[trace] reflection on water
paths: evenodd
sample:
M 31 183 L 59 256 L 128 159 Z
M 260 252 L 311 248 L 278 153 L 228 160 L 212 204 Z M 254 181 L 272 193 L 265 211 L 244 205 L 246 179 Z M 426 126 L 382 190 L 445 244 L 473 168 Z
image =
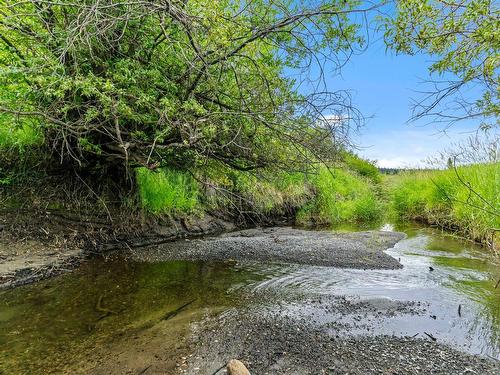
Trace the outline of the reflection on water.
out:
M 247 264 L 223 263 L 208 264 L 187 262 L 139 263 L 118 259 L 106 260 L 94 260 L 85 264 L 77 271 L 35 284 L 0 293 L 0 373 L 38 373 L 57 372 L 66 369 L 111 341 L 125 338 L 157 323 L 180 307 L 187 305 L 177 313 L 216 311 L 247 305 L 265 312 L 271 310 L 276 302 L 289 300 L 294 296 L 354 296 L 386 305 L 391 301 L 405 301 L 414 300 L 424 302 L 426 312 L 418 315 L 402 314 L 374 319 L 368 325 L 346 333 L 414 335 L 429 332 L 440 340 L 470 352 L 500 358 L 500 287 L 495 290 L 495 285 L 500 276 L 500 267 L 494 263 L 485 250 L 466 242 L 459 241 L 437 230 L 415 226 L 402 228 L 395 225 L 395 230 L 404 230 L 409 237 L 389 250 L 389 254 L 399 259 L 404 266 L 403 270 L 383 270 L 367 271 L 296 265 L 245 263 Z M 293 304 L 288 304 L 288 312 L 303 317 L 311 314 L 319 324 L 351 319 L 329 310 L 316 309 L 295 298 Z M 201 318 L 195 314 L 191 320 Z M 267 294 L 273 298 L 263 298 Z
M 107 261 L 95 260 L 84 264 L 78 271 L 32 285 L 0 293 L 0 373 L 12 374 L 19 373 L 42 373 L 60 370 L 80 355 L 84 357 L 86 352 L 117 337 L 140 330 L 158 322 L 170 313 L 190 301 L 189 309 L 211 308 L 236 305 L 237 300 L 231 299 L 226 292 L 231 286 L 256 279 L 246 271 L 236 272 L 225 264 L 206 265 L 201 263 L 177 262 L 142 264 L 115 259 Z

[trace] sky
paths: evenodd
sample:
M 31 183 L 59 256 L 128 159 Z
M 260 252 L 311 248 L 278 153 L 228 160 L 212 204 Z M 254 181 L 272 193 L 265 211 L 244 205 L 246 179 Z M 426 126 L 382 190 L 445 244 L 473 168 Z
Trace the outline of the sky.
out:
M 422 80 L 429 77 L 428 68 L 432 60 L 430 56 L 422 55 L 411 56 L 403 55 L 395 55 L 392 51 L 387 51 L 381 35 L 372 34 L 367 50 L 358 55 L 352 56 L 347 65 L 342 68 L 341 75 L 329 74 L 326 78 L 326 83 L 329 90 L 349 89 L 352 96 L 353 104 L 368 118 L 365 125 L 354 138 L 358 154 L 371 160 L 376 160 L 379 167 L 426 167 L 425 161 L 428 157 L 437 156 L 438 152 L 443 150 L 460 140 L 468 137 L 475 128 L 474 124 L 456 124 L 444 133 L 436 125 L 428 124 L 429 119 L 419 123 L 407 123 L 411 116 L 411 101 L 420 97 L 418 90 L 424 90 Z

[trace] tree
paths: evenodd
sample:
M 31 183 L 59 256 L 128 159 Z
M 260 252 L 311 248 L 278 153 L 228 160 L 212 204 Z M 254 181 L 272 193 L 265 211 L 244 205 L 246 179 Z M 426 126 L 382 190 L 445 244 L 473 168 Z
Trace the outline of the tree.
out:
M 430 82 L 431 86 L 414 105 L 414 119 L 430 116 L 435 121 L 451 124 L 457 121 L 467 119 L 481 120 L 483 129 L 497 126 L 500 112 L 499 70 L 500 58 L 500 11 L 498 2 L 489 0 L 397 0 L 396 16 L 385 20 L 385 37 L 387 45 L 398 53 L 415 54 L 421 52 L 429 54 L 436 59 L 429 69 L 431 74 L 436 74 L 439 78 Z
M 15 91 L 16 95 L 0 96 L 0 111 L 11 116 L 38 119 L 46 146 L 64 166 L 88 171 L 98 167 L 100 173 L 117 171 L 130 177 L 129 168 L 143 166 L 153 169 L 167 165 L 189 168 L 211 159 L 241 171 L 272 166 L 291 169 L 303 168 L 305 161 L 329 160 L 338 147 L 331 141 L 332 133 L 342 129 L 324 127 L 321 120 L 325 114 L 336 114 L 346 119 L 344 126 L 351 126 L 359 120 L 359 114 L 352 108 L 348 97 L 342 91 L 331 92 L 318 85 L 314 92 L 298 94 L 296 79 L 286 78 L 285 71 L 301 72 L 305 78 L 315 71 L 324 74 L 325 64 L 335 63 L 337 67 L 363 41 L 358 34 L 359 25 L 351 21 L 354 14 L 368 11 L 357 8 L 357 1 L 333 0 L 312 2 L 311 7 L 293 0 L 222 0 L 207 2 L 203 0 L 24 0 L 0 2 L 0 62 L 3 86 Z

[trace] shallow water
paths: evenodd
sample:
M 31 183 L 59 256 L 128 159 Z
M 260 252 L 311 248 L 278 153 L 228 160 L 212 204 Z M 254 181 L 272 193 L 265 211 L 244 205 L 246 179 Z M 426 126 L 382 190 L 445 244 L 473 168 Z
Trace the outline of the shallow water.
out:
M 113 346 L 119 346 L 152 327 L 161 327 L 161 334 L 166 339 L 188 334 L 191 324 L 199 321 L 208 314 L 245 306 L 263 312 L 278 312 L 329 325 L 339 334 L 395 334 L 428 338 L 425 333 L 443 342 L 465 351 L 500 359 L 500 288 L 494 289 L 500 277 L 500 270 L 486 250 L 433 229 L 415 226 L 394 228 L 406 232 L 409 236 L 387 252 L 405 265 L 402 270 L 375 270 L 368 271 L 297 265 L 247 263 L 243 264 L 233 262 L 206 264 L 189 262 L 137 263 L 116 258 L 91 260 L 74 272 L 35 284 L 0 293 L 0 374 L 69 372 Z M 343 296 L 357 308 L 345 314 L 323 305 L 332 303 L 337 296 Z M 395 301 L 420 301 L 410 313 L 393 309 Z M 324 298 L 326 303 L 309 303 Z

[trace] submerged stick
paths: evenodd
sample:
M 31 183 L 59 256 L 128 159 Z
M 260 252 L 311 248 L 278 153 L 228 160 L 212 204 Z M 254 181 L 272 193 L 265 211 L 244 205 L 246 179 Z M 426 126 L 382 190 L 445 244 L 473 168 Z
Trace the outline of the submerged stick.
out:
M 427 336 L 433 341 L 437 341 L 437 338 L 436 338 L 430 334 L 424 331 L 423 333 Z
M 458 309 L 458 314 L 460 318 L 461 316 L 461 304 L 459 304 Z
M 195 301 L 196 300 L 191 300 L 193 301 L 188 302 L 174 310 L 167 312 L 161 320 L 167 320 L 174 317 L 175 316 L 184 309 Z
M 151 368 L 152 365 L 150 365 L 146 367 L 139 372 L 138 373 L 137 375 L 141 375 L 145 373 L 149 368 Z
M 95 307 L 95 310 L 104 314 L 99 317 L 98 321 L 103 319 L 111 315 L 115 315 L 117 314 L 115 311 L 105 308 L 102 303 L 104 296 L 104 294 L 103 294 L 99 296 L 97 303 Z
M 225 363 L 224 365 L 220 366 L 216 371 L 211 374 L 211 375 L 215 375 L 225 367 L 226 367 Z
M 500 279 L 499 279 L 496 284 L 495 287 L 496 290 L 500 284 Z

